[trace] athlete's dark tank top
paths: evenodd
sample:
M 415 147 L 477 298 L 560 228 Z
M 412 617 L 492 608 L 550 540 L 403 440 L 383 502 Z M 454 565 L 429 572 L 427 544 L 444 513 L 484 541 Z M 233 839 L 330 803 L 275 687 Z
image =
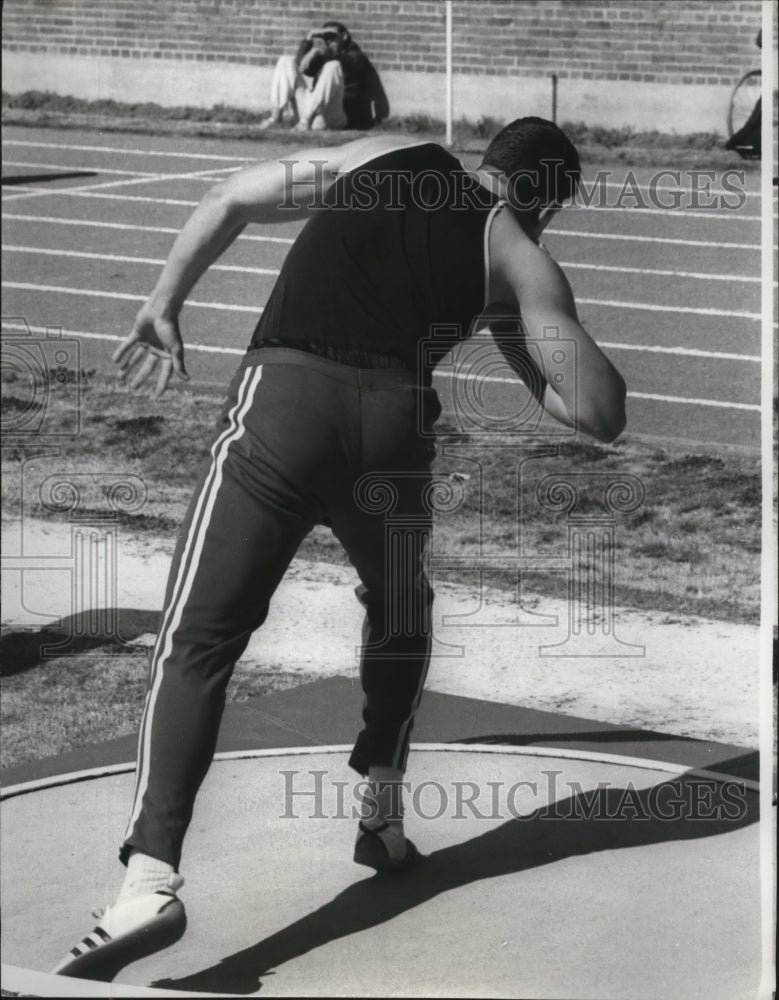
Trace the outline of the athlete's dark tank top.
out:
M 436 354 L 438 358 L 467 334 L 485 305 L 487 219 L 498 200 L 474 179 L 450 153 L 432 142 L 384 153 L 338 178 L 325 195 L 325 208 L 312 215 L 290 250 L 252 337 L 251 347 L 264 343 L 302 347 L 333 359 L 359 364 L 362 357 L 388 358 L 419 372 L 420 379 L 428 384 Z M 436 327 L 435 350 L 429 357 L 425 345 Z

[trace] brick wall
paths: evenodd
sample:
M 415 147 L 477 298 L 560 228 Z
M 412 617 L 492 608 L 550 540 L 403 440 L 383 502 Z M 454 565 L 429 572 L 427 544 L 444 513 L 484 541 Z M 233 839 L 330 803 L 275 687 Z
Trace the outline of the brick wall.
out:
M 332 17 L 344 21 L 381 72 L 437 73 L 443 69 L 445 4 L 438 0 L 340 0 L 336 3 L 292 0 L 3 0 L 3 49 L 12 52 L 146 60 L 214 62 L 270 66 L 282 51 L 293 51 L 303 31 Z M 747 68 L 758 63 L 759 53 L 753 42 L 762 16 L 759 0 L 468 0 L 454 0 L 454 61 L 457 74 L 540 78 L 554 71 L 563 80 L 607 80 L 670 84 L 729 85 Z

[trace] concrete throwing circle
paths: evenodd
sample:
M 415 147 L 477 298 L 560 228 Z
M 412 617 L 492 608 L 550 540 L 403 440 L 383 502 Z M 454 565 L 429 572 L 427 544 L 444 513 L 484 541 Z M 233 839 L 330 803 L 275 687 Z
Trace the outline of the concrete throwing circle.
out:
M 123 873 L 116 858 L 133 790 L 132 764 L 7 788 L 2 806 L 3 987 L 40 996 L 247 995 L 279 996 L 532 997 L 731 1000 L 757 995 L 761 961 L 760 887 L 757 793 L 743 781 L 644 760 L 546 749 L 445 744 L 414 747 L 407 777 L 406 828 L 423 856 L 413 871 L 399 875 L 377 875 L 352 863 L 359 781 L 346 765 L 348 747 L 325 747 L 218 755 L 200 793 L 181 864 L 189 930 L 176 946 L 126 968 L 113 984 L 90 983 L 45 973 L 93 926 L 92 908 L 112 901 Z

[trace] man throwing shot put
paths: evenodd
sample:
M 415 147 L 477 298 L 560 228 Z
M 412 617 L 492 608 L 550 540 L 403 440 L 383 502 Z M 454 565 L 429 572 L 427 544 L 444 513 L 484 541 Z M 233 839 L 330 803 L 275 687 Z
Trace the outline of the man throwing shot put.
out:
M 573 295 L 562 270 L 538 244 L 545 226 L 576 189 L 581 173 L 576 149 L 554 124 L 527 117 L 507 125 L 491 142 L 477 171 L 470 171 L 438 144 L 388 137 L 365 139 L 247 168 L 213 187 L 175 240 L 156 287 L 114 359 L 133 387 L 156 375 L 158 393 L 164 391 L 172 374 L 187 379 L 178 315 L 196 281 L 248 224 L 308 219 L 288 255 L 229 391 L 207 465 L 182 527 L 168 582 L 140 732 L 135 795 L 120 857 L 127 870 L 119 895 L 94 928 L 55 969 L 61 975 L 110 980 L 125 965 L 175 942 L 187 926 L 178 870 L 196 795 L 212 761 L 229 678 L 251 635 L 264 622 L 271 598 L 304 537 L 316 524 L 328 524 L 345 549 L 361 580 L 357 593 L 366 613 L 360 675 L 364 693 L 363 724 L 349 762 L 366 781 L 365 817 L 356 830 L 354 861 L 381 870 L 406 869 L 417 853 L 405 836 L 398 793 L 430 657 L 432 592 L 421 565 L 431 517 L 425 503 L 433 455 L 428 434 L 440 410 L 420 344 L 440 325 L 451 331 L 451 347 L 475 330 L 475 318 L 488 314 L 521 317 L 518 336 L 497 341 L 547 412 L 559 420 L 607 442 L 623 430 L 625 386 L 622 378 L 578 321 Z M 399 552 L 386 552 L 384 516 L 365 502 L 365 484 L 378 479 L 396 496 L 395 513 L 412 515 L 414 541 Z M 544 375 L 557 341 L 543 336 L 549 326 L 576 343 L 576 366 L 552 384 Z

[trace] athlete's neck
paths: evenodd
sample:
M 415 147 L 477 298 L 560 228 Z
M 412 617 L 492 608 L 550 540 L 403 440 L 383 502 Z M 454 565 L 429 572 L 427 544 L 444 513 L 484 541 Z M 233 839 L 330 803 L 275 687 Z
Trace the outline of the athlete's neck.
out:
M 488 165 L 484 165 L 468 172 L 477 179 L 480 185 L 484 187 L 492 194 L 502 200 L 506 200 L 508 180 L 505 174 L 497 168 Z

